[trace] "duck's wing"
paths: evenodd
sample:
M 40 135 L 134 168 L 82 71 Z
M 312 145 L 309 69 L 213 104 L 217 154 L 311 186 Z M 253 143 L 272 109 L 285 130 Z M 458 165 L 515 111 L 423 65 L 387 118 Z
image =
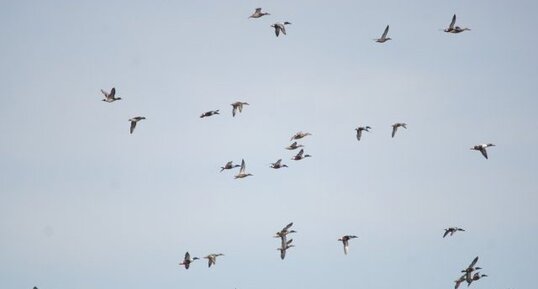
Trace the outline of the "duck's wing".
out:
M 443 238 L 444 238 L 449 234 L 450 230 L 446 230 L 445 228 L 445 233 L 443 234 Z
M 487 151 L 485 147 L 481 147 L 480 150 L 480 151 L 485 158 L 488 159 Z
M 392 134 L 392 139 L 394 137 L 398 127 L 397 125 L 393 125 Z
M 304 149 L 301 149 L 297 155 L 295 156 L 298 157 L 302 157 L 303 153 L 304 153 Z
M 454 28 L 454 27 L 456 20 L 456 14 L 454 14 L 451 22 L 449 26 L 449 30 L 455 29 Z
M 471 263 L 468 267 L 468 269 L 469 269 L 473 268 L 476 264 L 479 258 L 478 255 Z
M 362 130 L 361 129 L 357 129 L 357 135 L 356 136 L 358 141 L 360 141 L 362 133 Z
M 348 239 L 343 239 L 342 243 L 343 241 L 344 252 L 346 256 L 348 252 L 348 250 L 349 244 Z
M 385 39 L 388 33 L 389 29 L 389 25 L 387 25 L 386 30 L 385 28 L 383 35 L 382 33 L 381 39 Z
M 275 33 L 277 37 L 279 36 L 280 32 L 280 25 L 279 27 L 276 23 L 274 27 L 275 29 Z
M 114 98 L 116 91 L 114 86 L 111 90 L 111 91 L 108 97 L 113 98 L 113 96 Z
M 244 159 L 242 159 L 241 165 L 240 169 L 239 174 L 241 174 L 245 172 L 246 167 Z
M 278 166 L 276 167 L 280 166 L 282 159 L 279 159 L 278 161 L 274 163 L 274 166 Z
M 228 161 L 224 167 L 227 168 L 231 168 L 232 166 L 233 161 L 229 161 L 229 163 Z
M 291 222 L 285 226 L 282 230 L 283 231 L 288 231 L 288 229 L 289 229 L 293 226 L 293 222 Z
M 281 30 L 284 35 L 286 35 L 285 25 L 279 25 Z
M 109 96 L 109 94 L 105 91 L 102 89 L 100 90 L 105 97 L 106 98 L 110 97 Z
M 256 8 L 255 11 L 256 14 L 260 13 L 262 9 L 263 8 Z
M 237 108 L 238 107 L 234 104 L 232 104 L 233 109 L 232 110 L 232 116 L 235 117 Z
M 135 121 L 131 121 L 130 128 L 130 134 L 132 134 L 136 126 L 137 122 Z
M 190 260 L 190 256 L 189 252 L 186 252 L 185 257 L 184 255 L 184 260 Z

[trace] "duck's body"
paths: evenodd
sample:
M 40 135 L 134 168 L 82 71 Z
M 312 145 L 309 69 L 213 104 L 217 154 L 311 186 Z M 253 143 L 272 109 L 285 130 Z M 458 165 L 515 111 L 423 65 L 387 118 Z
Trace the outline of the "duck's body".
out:
M 443 235 L 443 239 L 444 238 L 448 235 L 452 236 L 455 232 L 460 231 L 465 231 L 464 229 L 456 227 L 450 227 L 446 229 L 445 230 L 444 228 L 445 232 Z
M 221 167 L 221 171 L 219 172 L 222 172 L 224 170 L 228 170 L 238 167 L 240 167 L 240 165 L 233 165 L 233 161 L 230 161 L 226 163 L 225 166 Z
M 236 114 L 238 110 L 240 114 L 241 113 L 244 105 L 249 105 L 249 103 L 245 102 L 238 101 L 233 103 L 232 104 L 232 114 L 234 118 Z
M 374 39 L 375 41 L 379 43 L 383 43 L 389 40 L 393 40 L 389 37 L 387 37 L 387 36 L 389 29 L 389 25 L 387 25 L 381 37 L 377 39 Z
M 448 28 L 444 29 L 444 32 L 449 33 L 457 34 L 465 31 L 469 31 L 472 29 L 466 28 L 462 28 L 458 26 L 455 26 L 456 18 L 456 14 L 454 14 L 450 24 Z
M 281 23 L 281 22 L 276 23 L 270 26 L 273 27 L 275 30 L 275 34 L 277 38 L 281 32 L 285 35 L 286 35 L 286 31 L 285 27 L 286 25 L 290 25 L 291 23 L 286 21 L 286 22 Z
M 117 100 L 121 100 L 121 98 L 117 98 L 115 97 L 116 91 L 114 87 L 113 87 L 110 92 L 110 93 L 107 92 L 102 89 L 101 90 L 102 94 L 106 97 L 105 98 L 101 100 L 106 102 L 110 103 L 113 102 Z
M 262 8 L 256 8 L 254 13 L 250 16 L 248 17 L 251 18 L 259 18 L 266 15 L 270 15 L 270 13 L 262 12 Z
M 356 131 L 356 136 L 358 141 L 360 141 L 362 135 L 362 131 L 370 132 L 368 131 L 372 128 L 370 126 L 367 126 L 363 127 L 359 127 L 355 129 Z
M 474 150 L 480 151 L 483 156 L 487 159 L 488 159 L 487 148 L 490 147 L 495 146 L 494 144 L 490 143 L 486 144 L 475 145 L 469 149 Z
M 246 168 L 244 159 L 242 159 L 242 161 L 239 173 L 234 177 L 235 179 L 249 177 L 247 176 L 252 176 L 252 174 L 248 173 L 245 172 Z
M 290 146 L 286 147 L 287 150 L 294 150 L 300 147 L 305 147 L 302 145 L 298 145 L 297 142 L 292 143 Z
M 473 260 L 467 268 L 461 271 L 463 273 L 470 273 L 474 271 L 482 269 L 481 267 L 475 267 L 475 266 L 478 261 L 479 257 L 478 256 L 473 259 Z
M 286 255 L 286 251 L 290 248 L 295 246 L 291 244 L 293 240 L 294 239 L 291 239 L 286 242 L 284 242 L 280 248 L 278 248 L 276 249 L 280 251 L 280 256 L 283 261 L 285 257 Z
M 200 259 L 197 257 L 191 258 L 191 257 L 189 253 L 190 252 L 186 252 L 186 253 L 183 260 L 179 265 L 181 265 L 185 267 L 185 269 L 189 269 L 191 263 L 194 261 Z
M 399 127 L 403 127 L 403 128 L 407 129 L 407 124 L 405 123 L 396 123 L 392 125 L 392 137 L 393 139 Z
M 357 236 L 353 235 L 346 235 L 337 240 L 340 241 L 343 243 L 344 251 L 345 255 L 347 255 L 349 246 L 349 240 L 355 238 L 357 238 Z
M 308 157 L 310 157 L 312 156 L 308 154 L 304 154 L 304 150 L 302 149 L 301 149 L 298 154 L 293 157 L 292 156 L 292 160 L 297 160 L 295 161 L 301 160 Z
M 205 112 L 201 114 L 200 118 L 208 117 L 212 116 L 216 114 L 219 114 L 219 110 L 215 110 L 211 111 Z
M 216 253 L 218 254 L 210 254 L 204 257 L 206 259 L 208 259 L 208 267 L 212 267 L 211 266 L 216 264 L 216 258 L 219 256 L 224 256 L 224 254 L 220 253 Z
M 135 129 L 138 122 L 142 120 L 145 120 L 146 118 L 142 116 L 137 116 L 130 119 L 129 118 L 130 124 L 130 134 L 132 134 L 134 130 Z
M 307 136 L 311 135 L 311 133 L 299 131 L 300 132 L 298 132 L 291 137 L 290 141 L 301 139 Z
M 283 164 L 281 164 L 282 159 L 278 159 L 280 160 L 277 160 L 277 162 L 271 164 L 271 168 L 275 169 L 279 169 L 284 167 L 288 167 L 287 165 Z

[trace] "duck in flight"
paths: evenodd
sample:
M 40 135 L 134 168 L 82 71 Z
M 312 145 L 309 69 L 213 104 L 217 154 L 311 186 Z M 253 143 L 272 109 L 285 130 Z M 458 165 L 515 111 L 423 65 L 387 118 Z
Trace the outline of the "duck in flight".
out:
M 298 132 L 291 137 L 290 141 L 295 140 L 301 139 L 307 136 L 311 135 L 311 133 L 299 131 L 300 132 Z
M 191 258 L 191 257 L 189 253 L 190 252 L 186 252 L 186 253 L 183 260 L 179 265 L 181 265 L 185 267 L 185 269 L 189 269 L 191 263 L 194 261 L 200 259 L 197 257 Z
M 252 174 L 244 172 L 246 171 L 246 169 L 245 162 L 243 158 L 242 161 L 239 173 L 234 177 L 235 179 L 248 177 L 249 176 L 253 176 Z
M 285 24 L 286 25 L 290 25 L 291 23 L 286 21 L 282 23 L 280 22 L 276 23 L 270 26 L 275 29 L 276 38 L 277 37 L 278 37 L 281 31 L 285 36 L 286 34 Z
M 211 111 L 205 112 L 201 114 L 200 118 L 208 117 L 212 116 L 216 114 L 219 114 L 219 110 L 215 110 Z
M 270 15 L 270 13 L 262 12 L 262 8 L 256 8 L 254 13 L 250 16 L 248 17 L 251 18 L 259 18 L 266 15 Z
M 392 125 L 392 137 L 393 139 L 399 127 L 403 127 L 403 128 L 407 129 L 407 124 L 405 123 L 396 123 Z
M 455 34 L 460 33 L 465 31 L 469 31 L 472 29 L 466 28 L 462 28 L 458 26 L 455 26 L 456 18 L 456 14 L 454 14 L 450 24 L 448 28 L 444 29 L 444 32 L 449 33 L 453 33 Z
M 490 143 L 486 144 L 484 144 L 476 145 L 470 148 L 470 150 L 475 150 L 480 151 L 485 158 L 488 159 L 487 148 L 490 147 L 495 146 L 494 144 Z
M 460 231 L 465 231 L 464 229 L 456 227 L 450 227 L 446 229 L 445 230 L 444 228 L 445 232 L 443 235 L 443 239 L 444 238 L 448 235 L 452 236 L 455 232 Z
M 204 257 L 206 259 L 208 259 L 208 267 L 212 267 L 211 266 L 216 264 L 216 258 L 219 256 L 224 256 L 224 254 L 220 253 L 216 253 L 218 254 L 210 254 Z
M 146 118 L 142 116 L 137 116 L 130 119 L 129 118 L 130 124 L 130 134 L 132 134 L 134 130 L 135 129 L 138 122 L 142 120 L 145 120 Z
M 238 101 L 233 103 L 232 104 L 232 114 L 234 118 L 236 114 L 238 110 L 240 114 L 241 113 L 244 105 L 249 105 L 249 103 L 245 102 Z
M 240 167 L 240 165 L 233 165 L 233 161 L 231 161 L 227 162 L 224 166 L 225 167 L 221 167 L 221 171 L 219 172 L 225 171 L 223 170 L 228 170 L 238 167 Z
M 349 245 L 349 240 L 355 238 L 357 238 L 357 236 L 353 235 L 346 235 L 337 240 L 343 242 L 344 252 L 347 256 Z
M 116 91 L 117 90 L 113 87 L 110 92 L 110 93 L 107 92 L 102 89 L 101 90 L 102 94 L 106 97 L 105 98 L 101 100 L 106 102 L 110 103 L 113 102 L 117 100 L 121 100 L 121 98 L 117 98 L 115 97 Z
M 275 169 L 279 169 L 285 167 L 287 168 L 288 166 L 285 164 L 281 164 L 282 159 L 278 159 L 280 160 L 276 160 L 278 161 L 274 163 L 271 163 L 271 168 Z
M 393 40 L 389 37 L 387 37 L 387 36 L 389 29 L 389 25 L 387 25 L 381 37 L 377 39 L 374 39 L 375 41 L 379 43 L 383 43 L 389 40 Z
M 311 155 L 307 154 L 303 155 L 304 153 L 304 149 L 301 149 L 298 154 L 293 157 L 292 156 L 292 160 L 297 160 L 295 161 L 301 160 L 308 157 L 311 157 Z
M 302 145 L 298 145 L 297 142 L 293 142 L 290 146 L 286 147 L 287 150 L 294 150 L 300 147 L 305 147 Z
M 360 141 L 362 135 L 362 131 L 370 132 L 368 131 L 372 128 L 370 126 L 367 126 L 363 127 L 359 127 L 355 129 L 356 131 L 356 136 L 358 141 Z

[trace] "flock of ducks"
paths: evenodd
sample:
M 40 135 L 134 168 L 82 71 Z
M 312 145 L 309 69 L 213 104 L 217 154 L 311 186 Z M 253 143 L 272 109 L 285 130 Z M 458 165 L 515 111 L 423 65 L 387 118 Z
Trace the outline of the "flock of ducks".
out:
M 467 268 L 461 271 L 463 275 L 455 281 L 455 288 L 457 289 L 462 282 L 467 282 L 468 286 L 473 282 L 477 281 L 488 276 L 479 272 L 482 268 L 475 266 L 478 261 L 478 257 L 476 257 Z M 293 221 L 274 234 L 274 238 L 280 238 L 280 245 L 277 249 L 280 253 L 280 257 L 283 261 L 288 250 L 294 247 L 293 239 L 288 239 L 288 234 L 297 233 L 295 230 L 291 230 Z M 290 159 L 297 161 L 302 160 L 312 156 L 304 153 L 303 144 L 298 144 L 297 140 L 301 140 L 312 133 L 299 131 L 292 136 L 290 140 L 294 142 L 284 148 L 288 150 L 294 150 L 301 148 L 299 152 Z M 233 177 L 236 179 L 241 179 L 254 175 L 246 172 L 246 166 L 245 161 L 243 158 L 240 165 L 234 164 L 232 160 L 222 166 L 220 172 L 226 170 L 230 170 L 240 167 L 239 172 Z M 468 28 L 463 28 L 455 26 L 456 20 L 456 15 L 454 14 L 448 27 L 442 31 L 455 34 L 471 30 Z M 104 97 L 103 102 L 112 103 L 123 98 L 116 97 L 116 89 L 113 87 L 110 92 L 100 89 Z M 289 21 L 273 23 L 272 26 L 277 37 L 281 34 L 286 35 L 286 26 L 291 24 Z M 242 113 L 244 107 L 250 103 L 237 101 L 231 104 L 232 108 L 232 116 L 235 117 L 238 113 Z M 184 259 L 178 264 L 189 270 L 191 263 L 201 258 L 195 257 L 191 257 L 190 253 L 186 251 Z M 472 146 L 471 150 L 480 151 L 483 156 L 488 160 L 487 148 L 496 145 L 489 143 Z M 349 250 L 349 241 L 358 237 L 354 235 L 345 235 L 337 240 L 342 242 L 345 256 Z M 129 119 L 130 123 L 130 135 L 134 132 L 138 122 L 147 119 L 143 116 L 136 116 Z M 204 257 L 208 262 L 208 268 L 216 264 L 217 257 L 225 255 L 221 253 L 213 253 Z M 357 141 L 361 140 L 363 131 L 370 132 L 371 126 L 360 126 L 355 129 Z M 381 37 L 373 40 L 379 43 L 384 43 L 392 38 L 388 37 L 389 25 L 387 25 Z M 450 227 L 445 229 L 443 238 L 450 236 L 459 231 L 465 231 L 464 229 L 456 227 Z M 262 12 L 262 8 L 256 8 L 254 13 L 248 17 L 256 19 L 272 14 L 266 12 Z M 407 124 L 398 122 L 392 125 L 392 138 L 394 138 L 397 132 L 400 127 L 407 129 Z M 282 163 L 282 159 L 279 159 L 275 162 L 270 164 L 270 168 L 275 169 L 286 168 L 289 166 Z M 220 115 L 219 109 L 203 112 L 199 118 L 205 118 L 217 115 Z

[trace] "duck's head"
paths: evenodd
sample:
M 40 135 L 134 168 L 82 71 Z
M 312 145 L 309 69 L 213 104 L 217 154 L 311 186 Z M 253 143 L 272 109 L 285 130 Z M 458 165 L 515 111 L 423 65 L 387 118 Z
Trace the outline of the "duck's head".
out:
M 284 164 L 280 166 L 283 167 L 287 167 L 285 168 L 289 167 L 285 164 Z
M 495 144 L 489 143 L 487 145 L 488 147 L 493 146 L 495 146 Z
M 309 157 L 313 157 L 311 155 L 307 154 L 303 156 L 305 157 L 303 158 Z
M 199 260 L 199 258 L 197 257 L 193 257 L 192 260 L 194 261 L 195 260 Z
M 293 23 L 286 21 L 282 24 L 287 25 L 289 25 Z

